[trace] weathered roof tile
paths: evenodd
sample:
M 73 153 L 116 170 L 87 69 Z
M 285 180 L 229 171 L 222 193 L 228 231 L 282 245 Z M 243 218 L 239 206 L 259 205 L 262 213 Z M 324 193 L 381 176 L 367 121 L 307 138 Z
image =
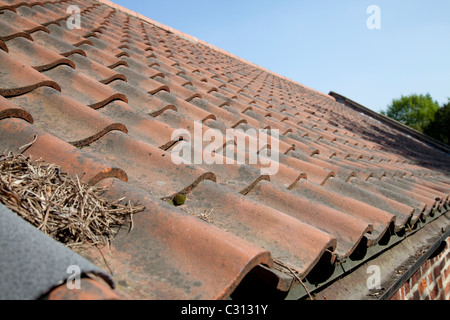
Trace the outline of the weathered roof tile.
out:
M 113 272 L 117 296 L 89 279 L 83 279 L 88 291 L 81 295 L 71 295 L 62 286 L 49 294 L 48 299 L 106 298 L 151 299 L 224 299 L 229 297 L 242 281 L 265 281 L 278 290 L 295 290 L 300 278 L 316 289 L 337 277 L 335 270 L 355 267 L 378 252 L 390 249 L 386 244 L 406 236 L 450 209 L 449 148 L 432 146 L 425 139 L 410 136 L 398 128 L 371 118 L 326 95 L 262 68 L 195 38 L 141 16 L 105 0 L 47 1 L 0 0 L 0 149 L 23 153 L 61 166 L 61 170 L 90 184 L 107 187 L 105 191 L 110 199 L 124 198 L 145 206 L 145 211 L 135 216 L 132 230 L 122 230 L 108 248 L 83 252 L 99 266 L 107 265 Z M 195 121 L 201 125 L 201 136 L 221 133 L 214 156 L 225 164 L 188 161 L 208 148 L 213 141 L 196 141 Z M 66 22 L 68 5 L 78 5 L 81 13 L 81 28 L 70 29 Z M 172 202 L 180 193 L 187 197 L 184 204 Z M 279 266 L 288 266 L 289 275 L 280 273 Z M 277 172 L 268 172 L 270 164 L 276 164 Z M 255 152 L 259 163 L 250 162 Z
M 32 68 L 25 65 L 13 58 L 11 54 L 0 51 L 0 94 L 6 97 L 20 95 L 31 91 L 39 87 L 48 86 L 60 91 L 61 89 L 58 83 L 52 80 L 48 77 Z

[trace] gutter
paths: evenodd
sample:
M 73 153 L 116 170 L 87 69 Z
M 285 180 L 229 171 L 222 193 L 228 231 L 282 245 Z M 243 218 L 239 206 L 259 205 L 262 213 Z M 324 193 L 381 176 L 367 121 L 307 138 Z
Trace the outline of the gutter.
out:
M 340 264 L 332 266 L 325 263 L 316 272 L 322 279 L 310 282 L 309 274 L 300 283 L 291 275 L 272 268 L 260 266 L 252 270 L 238 287 L 232 295 L 231 299 L 245 299 L 250 296 L 256 298 L 279 300 L 301 300 L 311 298 L 315 300 L 377 300 L 382 299 L 386 300 L 392 297 L 395 293 L 423 263 L 427 259 L 434 253 L 439 246 L 450 234 L 450 207 L 446 207 L 425 219 L 417 221 L 415 226 L 408 226 L 398 233 L 392 233 L 387 241 L 367 248 L 367 252 L 361 257 L 349 258 Z M 381 273 L 380 289 L 369 289 L 367 285 L 369 266 L 378 266 Z
M 389 300 L 422 265 L 429 258 L 434 254 L 444 240 L 450 236 L 450 212 L 447 207 L 438 215 L 424 223 L 418 222 L 422 226 L 417 226 L 412 232 L 401 237 L 395 237 L 396 241 L 387 245 L 380 251 L 371 256 L 363 258 L 360 264 L 351 269 L 346 270 L 340 276 L 325 283 L 314 291 L 311 290 L 316 300 Z M 374 265 L 380 267 L 381 277 L 380 289 L 369 289 L 367 285 L 367 281 L 371 274 L 368 274 L 369 267 Z M 298 294 L 295 299 L 302 298 Z
M 403 286 L 429 258 L 433 255 L 446 240 L 450 235 L 450 229 L 448 229 L 429 249 L 426 253 L 421 256 L 412 267 L 410 267 L 391 287 L 377 300 L 389 300 L 394 294 L 400 290 Z

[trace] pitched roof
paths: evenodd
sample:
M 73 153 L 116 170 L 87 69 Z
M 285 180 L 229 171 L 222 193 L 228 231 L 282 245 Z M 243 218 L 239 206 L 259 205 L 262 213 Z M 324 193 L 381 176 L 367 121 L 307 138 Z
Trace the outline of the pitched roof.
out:
M 360 263 L 386 248 L 386 244 L 404 239 L 412 230 L 437 218 L 448 210 L 450 187 L 450 153 L 338 102 L 333 98 L 255 65 L 208 44 L 107 1 L 39 1 L 0 0 L 0 148 L 14 151 L 34 141 L 24 154 L 60 165 L 64 171 L 89 183 L 110 187 L 107 196 L 113 199 L 125 197 L 146 207 L 145 212 L 135 215 L 133 232 L 120 232 L 111 247 L 82 253 L 101 268 L 111 270 L 120 297 L 136 299 L 221 299 L 229 297 L 244 279 L 255 277 L 262 281 L 274 276 L 277 290 L 290 290 L 301 281 L 317 287 L 332 278 L 333 270 L 346 263 Z M 204 130 L 213 128 L 225 134 L 227 130 L 269 129 L 279 131 L 277 162 L 279 169 L 275 175 L 262 174 L 258 165 L 236 163 L 220 165 L 173 163 L 170 152 L 186 142 L 172 136 L 180 129 L 194 137 L 194 121 L 201 121 Z M 81 10 L 81 28 L 69 30 L 66 23 L 68 5 L 77 5 Z M 163 200 L 181 193 L 187 195 L 186 202 L 177 208 Z

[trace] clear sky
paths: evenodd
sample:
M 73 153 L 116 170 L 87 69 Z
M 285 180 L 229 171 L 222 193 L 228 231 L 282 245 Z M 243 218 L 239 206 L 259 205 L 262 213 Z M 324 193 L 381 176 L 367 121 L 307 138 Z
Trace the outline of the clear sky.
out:
M 450 0 L 368 0 L 221 0 L 147 0 L 111 0 L 116 3 L 166 25 L 198 38 L 263 67 L 325 93 L 332 90 L 376 111 L 384 110 L 393 99 L 412 93 L 428 93 L 442 105 L 450 95 Z M 373 15 L 366 11 L 371 4 L 380 7 L 381 29 L 369 29 L 366 21 Z

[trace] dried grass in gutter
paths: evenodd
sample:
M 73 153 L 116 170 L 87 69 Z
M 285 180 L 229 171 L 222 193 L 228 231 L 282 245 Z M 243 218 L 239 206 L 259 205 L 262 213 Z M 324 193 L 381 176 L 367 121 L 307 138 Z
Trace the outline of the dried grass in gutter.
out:
M 132 215 L 145 209 L 140 206 L 134 206 L 129 203 L 124 206 L 122 198 L 112 203 L 101 196 L 106 189 L 88 185 L 80 182 L 78 178 L 73 179 L 61 171 L 60 167 L 54 164 L 48 164 L 41 161 L 32 161 L 29 157 L 19 154 L 8 153 L 0 155 L 0 202 L 17 214 L 51 237 L 69 247 L 84 247 L 94 245 L 107 245 L 118 231 L 116 227 L 129 223 L 132 227 Z

